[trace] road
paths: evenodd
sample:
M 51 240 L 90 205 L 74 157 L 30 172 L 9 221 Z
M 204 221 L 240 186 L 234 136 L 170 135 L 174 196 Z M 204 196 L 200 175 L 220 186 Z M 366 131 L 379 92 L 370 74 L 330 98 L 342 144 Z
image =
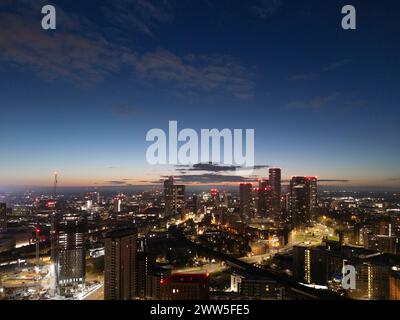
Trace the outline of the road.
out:
M 206 273 L 211 274 L 221 272 L 229 268 L 228 267 L 225 263 L 210 263 L 202 266 L 176 269 L 173 270 L 174 273 Z
M 104 300 L 104 285 L 102 284 L 100 284 L 91 291 L 90 293 L 83 297 L 82 298 L 81 300 Z

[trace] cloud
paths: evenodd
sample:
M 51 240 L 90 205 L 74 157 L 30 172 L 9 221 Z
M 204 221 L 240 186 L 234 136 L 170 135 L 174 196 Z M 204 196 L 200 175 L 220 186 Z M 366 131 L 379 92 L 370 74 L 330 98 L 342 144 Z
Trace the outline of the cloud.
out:
M 315 72 L 308 72 L 295 74 L 289 77 L 289 80 L 294 81 L 308 80 L 312 80 L 319 77 L 322 73 L 325 73 L 334 71 L 339 68 L 346 65 L 352 61 L 349 59 L 342 59 L 344 60 L 337 61 L 323 67 L 319 71 Z
M 40 7 L 30 5 L 19 11 L 4 11 L 0 13 L 0 60 L 23 71 L 29 69 L 42 78 L 51 81 L 61 79 L 76 83 L 88 85 L 102 81 L 110 74 L 119 71 L 118 53 L 114 49 L 113 45 L 107 41 L 100 35 L 94 32 L 85 32 L 89 26 L 94 30 L 93 25 L 85 19 L 71 14 L 66 14 L 61 8 L 57 9 L 58 24 L 64 26 L 54 31 L 45 31 L 40 28 L 40 22 L 31 12 L 40 12 Z
M 216 172 L 233 171 L 241 167 L 235 166 L 226 166 L 218 165 L 210 163 L 197 163 L 199 164 L 195 164 L 192 166 L 185 166 L 181 165 L 177 166 L 176 165 L 177 171 L 203 171 Z
M 295 74 L 288 79 L 292 81 L 305 80 L 311 80 L 316 78 L 317 76 L 318 78 L 318 74 L 310 72 L 310 73 Z
M 330 95 L 320 96 L 315 97 L 309 100 L 301 100 L 293 101 L 288 104 L 288 107 L 293 108 L 299 108 L 318 109 L 322 109 L 327 107 L 332 104 L 332 103 L 337 101 L 338 98 L 342 96 L 342 93 L 334 93 Z
M 107 38 L 101 31 L 108 28 L 101 28 L 88 19 L 57 7 L 57 30 L 45 31 L 41 29 L 37 17 L 33 12 L 40 12 L 40 5 L 27 0 L 27 7 L 19 6 L 13 9 L 12 3 L 2 4 L 0 16 L 0 61 L 9 67 L 25 72 L 29 69 L 41 78 L 50 81 L 60 80 L 69 82 L 79 86 L 92 86 L 104 81 L 124 70 L 134 79 L 153 85 L 162 84 L 176 86 L 179 92 L 211 93 L 215 92 L 242 99 L 254 97 L 255 80 L 253 73 L 232 57 L 227 55 L 214 56 L 198 55 L 189 52 L 180 56 L 168 50 L 159 50 L 139 53 L 136 48 L 127 47 L 111 37 Z M 168 1 L 160 1 L 161 7 L 156 6 L 152 3 L 144 0 L 131 1 L 119 0 L 111 7 L 110 12 L 116 11 L 115 19 L 125 21 L 129 18 L 129 7 L 134 5 L 133 16 L 138 15 L 144 20 L 149 19 L 152 23 L 170 21 L 169 15 L 162 10 L 163 6 L 169 6 Z M 119 113 L 132 113 L 126 107 L 123 111 L 120 107 Z M 129 32 L 123 29 L 126 36 L 130 36 Z M 151 32 L 144 29 L 145 34 Z
M 318 183 L 334 182 L 337 183 L 347 183 L 351 181 L 352 180 L 342 179 L 318 179 Z M 282 183 L 290 183 L 290 179 L 284 179 L 286 180 L 282 180 Z
M 206 92 L 221 91 L 239 98 L 248 98 L 253 96 L 255 84 L 254 79 L 254 75 L 232 57 L 226 56 L 210 57 L 212 56 L 190 54 L 190 60 L 187 56 L 182 58 L 167 50 L 158 50 L 158 51 L 146 53 L 142 55 L 130 54 L 125 55 L 126 62 L 132 65 L 141 78 L 147 80 L 175 84 L 182 88 L 187 89 Z
M 333 106 L 338 107 L 349 110 L 349 109 L 358 108 L 364 107 L 370 103 L 370 101 L 360 97 L 358 92 L 335 92 L 335 93 L 313 97 L 309 99 L 298 100 L 294 100 L 288 103 L 289 108 L 309 109 L 318 110 L 322 110 Z
M 160 27 L 160 24 L 170 23 L 174 20 L 175 14 L 174 1 L 162 0 L 113 0 L 112 2 L 106 1 L 101 11 L 115 29 L 113 30 L 132 33 L 132 31 L 142 33 L 152 37 L 154 37 L 154 31 Z
M 134 107 L 124 106 L 113 106 L 112 111 L 114 115 L 119 116 L 134 116 L 141 115 L 145 112 L 142 109 Z
M 115 185 L 126 185 L 126 181 L 106 181 L 106 184 Z
M 248 182 L 257 181 L 257 178 L 249 178 L 241 176 L 235 175 L 226 175 L 206 173 L 207 174 L 191 175 L 180 175 L 174 177 L 175 181 L 182 183 L 191 183 L 204 184 L 225 183 L 235 183 Z M 167 176 L 162 178 L 168 178 Z
M 250 8 L 250 12 L 254 15 L 258 17 L 263 19 L 268 18 L 276 14 L 283 4 L 284 3 L 280 0 L 258 0 L 255 5 L 251 6 Z
M 214 172 L 231 172 L 241 170 L 247 170 L 251 169 L 256 170 L 267 168 L 270 166 L 266 165 L 255 165 L 254 167 L 248 168 L 250 167 L 245 167 L 230 165 L 221 165 L 209 163 L 197 163 L 199 164 L 195 164 L 192 166 L 184 166 L 182 165 L 176 166 L 176 170 L 182 173 L 185 172 L 201 171 Z
M 324 72 L 328 72 L 333 71 L 341 67 L 346 65 L 352 61 L 349 59 L 345 59 L 343 60 L 337 61 L 330 64 L 324 67 L 323 70 Z

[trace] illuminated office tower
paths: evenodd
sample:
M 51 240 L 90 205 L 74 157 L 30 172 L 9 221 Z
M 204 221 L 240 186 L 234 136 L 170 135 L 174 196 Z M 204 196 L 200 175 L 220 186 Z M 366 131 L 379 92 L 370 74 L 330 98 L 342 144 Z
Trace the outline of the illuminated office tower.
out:
M 137 231 L 134 229 L 124 229 L 107 233 L 105 241 L 105 260 L 104 283 L 104 300 L 131 300 L 135 298 L 136 284 L 137 252 Z
M 309 190 L 310 204 L 310 210 L 312 214 L 314 213 L 318 206 L 317 199 L 317 177 L 306 177 Z
M 121 209 L 122 201 L 120 197 L 116 197 L 115 199 L 114 197 L 114 213 L 120 213 L 121 211 Z
M 295 227 L 300 227 L 305 226 L 309 224 L 311 220 L 312 214 L 317 207 L 317 177 L 306 177 L 298 176 L 292 178 L 290 182 L 289 192 L 290 202 L 290 215 L 293 223 Z
M 219 207 L 220 203 L 220 194 L 218 189 L 213 188 L 210 192 L 211 197 L 212 205 L 214 208 Z
M 252 218 L 253 210 L 252 188 L 252 183 L 243 183 L 241 184 L 240 185 L 240 216 L 242 220 L 243 221 L 247 221 Z
M 164 189 L 165 211 L 165 217 L 175 216 L 184 212 L 185 206 L 185 185 L 175 185 L 173 177 L 168 177 L 170 178 L 164 181 Z
M 281 211 L 281 169 L 279 168 L 270 168 L 269 171 L 269 184 L 271 188 L 271 208 L 273 213 L 278 215 Z
M 268 217 L 270 214 L 272 209 L 271 208 L 271 203 L 272 189 L 269 184 L 267 180 L 261 180 L 259 181 L 258 194 L 258 203 L 257 205 L 258 215 L 262 217 Z
M 56 284 L 58 293 L 62 295 L 66 294 L 70 291 L 84 286 L 85 282 L 86 263 L 85 258 L 86 258 L 85 241 L 87 230 L 87 223 L 85 218 L 77 214 L 64 214 L 55 225 L 55 254 L 54 258 L 55 262 Z
M 0 233 L 6 233 L 7 231 L 7 216 L 6 207 L 6 203 L 0 203 Z

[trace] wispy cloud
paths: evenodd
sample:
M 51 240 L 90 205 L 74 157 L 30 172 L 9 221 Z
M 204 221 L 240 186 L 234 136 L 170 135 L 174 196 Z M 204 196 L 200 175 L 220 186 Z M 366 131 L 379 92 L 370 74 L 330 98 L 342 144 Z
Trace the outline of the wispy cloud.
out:
M 128 54 L 124 56 L 126 62 L 132 65 L 138 74 L 142 79 L 176 84 L 180 87 L 192 90 L 210 92 L 219 90 L 228 94 L 240 98 L 248 98 L 253 96 L 255 87 L 254 76 L 251 72 L 232 57 L 228 56 L 221 56 L 215 57 L 191 54 L 183 58 L 167 50 L 157 50 L 159 51 L 146 53 L 142 55 Z
M 293 108 L 323 109 L 329 106 L 333 103 L 337 101 L 338 98 L 342 96 L 342 93 L 338 92 L 339 93 L 334 93 L 329 95 L 319 96 L 313 98 L 309 100 L 299 100 L 291 101 L 288 105 L 288 107 Z
M 7 2 L 9 6 L 2 5 L 3 10 L 0 14 L 0 61 L 12 68 L 16 67 L 23 71 L 30 70 L 42 78 L 51 81 L 58 80 L 67 81 L 76 85 L 94 85 L 107 79 L 123 70 L 127 72 L 136 80 L 156 85 L 160 83 L 176 86 L 177 91 L 208 93 L 213 92 L 242 99 L 254 96 L 255 81 L 253 73 L 234 58 L 227 55 L 211 56 L 188 53 L 180 56 L 168 50 L 159 50 L 139 53 L 137 49 L 119 43 L 97 31 L 102 29 L 86 18 L 72 13 L 63 11 L 61 7 L 57 7 L 57 15 L 60 28 L 51 32 L 43 31 L 38 24 L 37 18 L 31 12 L 40 12 L 38 5 L 31 1 L 27 1 L 28 7 L 19 6 L 13 7 L 11 2 Z M 111 6 L 110 13 L 116 12 L 114 19 L 121 20 L 122 24 L 132 19 L 136 21 L 135 16 L 141 16 L 141 21 L 148 20 L 151 24 L 170 21 L 172 14 L 162 9 L 170 6 L 169 1 L 162 1 L 158 4 L 145 0 L 130 1 L 118 0 Z M 140 28 L 146 34 L 151 33 L 150 29 L 143 24 Z M 125 34 L 130 35 L 127 30 L 121 29 Z M 121 109 L 122 113 L 130 111 Z
M 255 4 L 250 7 L 250 12 L 256 16 L 264 19 L 272 16 L 276 14 L 282 6 L 284 1 L 280 0 L 258 0 Z
M 208 172 L 231 172 L 243 170 L 247 170 L 251 169 L 256 170 L 264 169 L 270 167 L 267 165 L 256 165 L 252 167 L 251 168 L 231 165 L 221 165 L 209 163 L 197 163 L 199 164 L 195 164 L 192 166 L 184 166 L 182 165 L 176 166 L 176 170 L 182 173 L 185 172 L 201 171 Z
M 344 59 L 342 60 L 336 61 L 329 64 L 323 67 L 319 70 L 317 71 L 298 73 L 293 75 L 289 77 L 289 80 L 293 81 L 312 80 L 320 77 L 323 73 L 327 73 L 332 72 L 350 63 L 352 61 L 349 59 Z
M 125 106 L 121 105 L 117 105 L 112 107 L 112 113 L 117 116 L 121 116 L 126 117 L 142 115 L 144 113 L 143 109 L 135 107 Z
M 323 68 L 323 71 L 326 72 L 333 71 L 350 63 L 352 61 L 349 59 L 344 59 L 339 61 L 333 62 Z
M 287 106 L 290 108 L 306 109 L 319 110 L 323 110 L 328 108 L 335 107 L 348 110 L 355 108 L 359 108 L 367 106 L 371 102 L 360 97 L 358 92 L 335 92 L 330 94 L 316 96 L 309 99 L 295 100 L 290 101 Z
M 99 34 L 93 31 L 88 33 L 88 28 L 95 30 L 94 26 L 85 18 L 64 12 L 61 8 L 56 9 L 59 23 L 62 27 L 53 32 L 47 32 L 41 29 L 36 17 L 32 12 L 39 12 L 40 7 L 29 1 L 25 1 L 26 6 L 16 6 L 15 10 L 13 6 L 3 7 L 0 16 L 0 61 L 7 63 L 22 70 L 30 69 L 42 78 L 51 81 L 62 79 L 70 82 L 89 85 L 104 80 L 109 74 L 117 72 L 119 68 L 118 53 L 114 50 L 114 46 Z
M 302 73 L 296 74 L 290 77 L 289 80 L 295 81 L 302 80 L 310 80 L 314 79 L 318 77 L 318 74 L 316 73 L 311 72 L 309 73 Z
M 110 3 L 108 0 L 102 10 L 104 15 L 115 29 L 115 31 L 125 32 L 128 31 L 129 33 L 133 31 L 145 34 L 154 38 L 154 30 L 159 29 L 161 24 L 170 23 L 174 20 L 175 14 L 175 9 L 174 5 L 175 1 L 161 0 L 114 0 Z
M 106 184 L 113 185 L 125 185 L 127 184 L 126 181 L 119 181 L 114 180 L 110 181 L 106 181 Z
M 257 178 L 250 178 L 237 175 L 226 175 L 218 174 L 207 173 L 203 174 L 191 175 L 191 174 L 175 176 L 174 179 L 179 182 L 183 183 L 198 184 L 204 184 L 225 183 L 233 183 L 248 182 L 257 181 Z M 167 178 L 166 176 L 162 178 Z

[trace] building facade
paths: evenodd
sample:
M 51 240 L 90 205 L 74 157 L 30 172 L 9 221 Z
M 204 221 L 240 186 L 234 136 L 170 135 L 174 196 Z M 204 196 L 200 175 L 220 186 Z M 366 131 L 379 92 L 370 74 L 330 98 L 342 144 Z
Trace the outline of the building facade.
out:
M 0 203 L 0 233 L 6 233 L 7 231 L 7 216 L 6 207 L 6 203 Z
M 209 300 L 209 276 L 206 274 L 174 274 L 169 277 L 161 282 L 160 295 L 161 300 Z
M 184 213 L 186 201 L 185 200 L 185 185 L 175 185 L 173 177 L 168 177 L 170 178 L 164 181 L 164 189 L 165 211 L 165 217 L 169 217 L 177 215 Z
M 87 222 L 85 218 L 78 214 L 65 214 L 59 219 L 55 225 L 55 246 L 54 255 L 57 292 L 61 295 L 69 294 L 68 292 L 77 288 L 84 286 L 85 282 L 86 266 L 86 251 L 85 244 L 87 229 Z
M 106 235 L 105 244 L 105 258 L 104 281 L 104 300 L 131 300 L 135 298 L 136 292 L 136 285 L 137 253 L 137 231 L 134 229 L 127 229 L 110 232 Z

